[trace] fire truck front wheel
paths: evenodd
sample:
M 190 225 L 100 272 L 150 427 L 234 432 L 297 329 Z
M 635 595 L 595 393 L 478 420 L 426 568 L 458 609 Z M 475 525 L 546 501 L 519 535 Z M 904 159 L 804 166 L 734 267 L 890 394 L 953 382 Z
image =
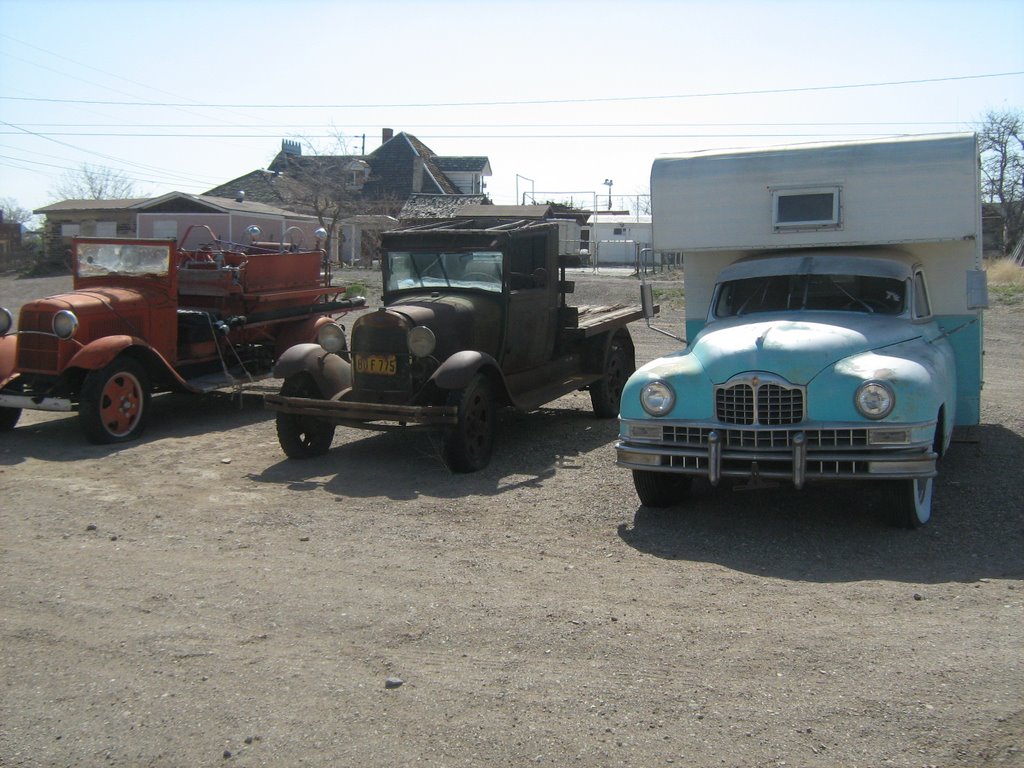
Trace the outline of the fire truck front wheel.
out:
M 101 444 L 117 443 L 135 439 L 143 432 L 148 415 L 150 396 L 149 378 L 143 365 L 130 357 L 120 356 L 103 368 L 89 372 L 82 387 L 79 415 L 80 424 L 85 437 L 91 442 Z

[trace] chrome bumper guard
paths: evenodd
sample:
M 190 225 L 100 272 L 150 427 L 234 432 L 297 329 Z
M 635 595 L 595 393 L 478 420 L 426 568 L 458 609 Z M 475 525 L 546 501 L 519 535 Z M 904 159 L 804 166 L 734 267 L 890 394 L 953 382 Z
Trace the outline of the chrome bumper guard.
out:
M 929 449 L 907 448 L 884 450 L 809 450 L 806 435 L 799 432 L 793 435 L 788 448 L 768 451 L 728 448 L 718 430 L 712 430 L 707 436 L 706 445 L 684 447 L 653 443 L 639 443 L 620 439 L 615 444 L 617 465 L 636 470 L 676 473 L 704 477 L 714 486 L 724 477 L 732 478 L 786 480 L 801 488 L 808 479 L 916 479 L 936 476 L 936 454 Z

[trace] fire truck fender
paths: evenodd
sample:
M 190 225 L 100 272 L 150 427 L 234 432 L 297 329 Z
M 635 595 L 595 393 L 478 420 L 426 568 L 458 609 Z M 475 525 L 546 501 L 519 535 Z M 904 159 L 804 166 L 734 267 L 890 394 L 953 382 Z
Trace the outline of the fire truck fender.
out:
M 161 381 L 173 388 L 178 388 L 195 392 L 160 353 L 142 339 L 126 335 L 114 335 L 100 338 L 81 348 L 70 360 L 65 368 L 66 373 L 78 368 L 87 371 L 98 370 L 109 364 L 119 355 L 126 354 L 136 359 L 143 364 L 154 381 Z
M 305 318 L 282 326 L 275 340 L 275 352 L 279 357 L 294 346 L 315 342 L 317 336 L 317 332 L 321 326 L 335 321 L 330 316 L 320 316 Z
M 113 335 L 102 337 L 82 347 L 68 362 L 67 368 L 79 368 L 87 370 L 96 370 L 102 368 L 108 364 L 123 351 L 137 344 L 143 344 L 139 340 L 127 335 Z
M 17 337 L 14 335 L 0 337 L 0 386 L 5 385 L 13 372 L 16 364 Z
M 338 355 L 326 351 L 319 344 L 305 343 L 295 345 L 286 350 L 278 359 L 273 368 L 273 374 L 276 378 L 285 379 L 300 373 L 308 373 L 313 379 L 324 398 L 329 399 L 340 392 L 351 387 L 352 376 L 350 363 Z

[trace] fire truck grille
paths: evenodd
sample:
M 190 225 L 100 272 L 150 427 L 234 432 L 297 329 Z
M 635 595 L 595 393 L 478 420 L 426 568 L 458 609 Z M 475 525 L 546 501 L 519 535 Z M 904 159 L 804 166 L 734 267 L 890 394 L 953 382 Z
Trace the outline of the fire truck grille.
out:
M 17 353 L 17 365 L 20 370 L 28 372 L 56 372 L 58 368 L 58 339 L 53 335 L 52 326 L 53 312 L 24 311 L 20 314 Z

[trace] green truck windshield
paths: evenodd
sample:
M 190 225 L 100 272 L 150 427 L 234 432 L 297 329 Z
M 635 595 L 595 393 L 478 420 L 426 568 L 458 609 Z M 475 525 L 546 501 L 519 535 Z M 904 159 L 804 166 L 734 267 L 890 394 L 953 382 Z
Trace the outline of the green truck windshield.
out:
M 463 251 L 455 252 L 421 251 L 412 252 L 392 251 L 386 254 L 388 273 L 386 289 L 390 291 L 429 288 L 462 288 L 498 292 L 502 291 L 502 255 L 500 251 Z

